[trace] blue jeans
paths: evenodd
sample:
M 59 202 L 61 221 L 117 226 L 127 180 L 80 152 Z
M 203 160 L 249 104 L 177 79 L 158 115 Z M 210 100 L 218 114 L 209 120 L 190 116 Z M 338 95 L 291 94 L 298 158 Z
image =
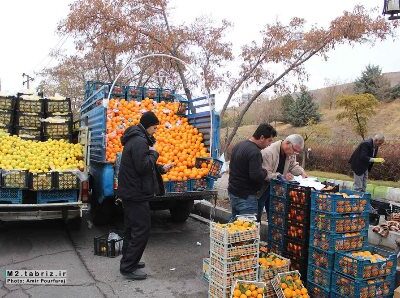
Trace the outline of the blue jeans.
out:
M 261 219 L 262 213 L 265 206 L 266 213 L 268 214 L 269 210 L 270 192 L 270 186 L 268 186 L 266 190 L 259 199 L 258 202 L 258 208 L 257 219 L 260 223 Z
M 231 219 L 233 219 L 238 215 L 257 215 L 258 211 L 258 200 L 256 195 L 250 195 L 246 197 L 239 197 L 229 193 L 229 195 L 231 206 L 232 214 Z

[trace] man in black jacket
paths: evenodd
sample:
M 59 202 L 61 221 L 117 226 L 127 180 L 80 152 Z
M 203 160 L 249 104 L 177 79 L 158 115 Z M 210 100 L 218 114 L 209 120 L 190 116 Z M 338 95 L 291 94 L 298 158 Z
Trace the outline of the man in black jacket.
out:
M 125 132 L 121 139 L 122 145 L 124 146 L 118 178 L 118 197 L 122 199 L 124 212 L 125 237 L 122 251 L 123 255 L 120 262 L 120 273 L 130 279 L 138 280 L 147 278 L 147 274 L 139 269 L 145 267 L 144 262 L 139 262 L 142 256 L 148 240 L 151 226 L 151 218 L 149 200 L 156 195 L 160 195 L 164 193 L 164 188 L 161 173 L 164 173 L 170 169 L 172 165 L 159 166 L 156 164 L 159 154 L 155 151 L 154 146 L 155 140 L 153 136 L 156 131 L 159 120 L 153 112 L 145 112 L 140 119 L 140 125 L 129 127 Z
M 228 190 L 232 212 L 232 218 L 238 215 L 250 214 L 257 215 L 258 211 L 258 201 L 259 193 L 267 176 L 267 171 L 262 168 L 262 159 L 261 150 L 270 145 L 277 134 L 275 129 L 270 125 L 265 123 L 258 126 L 252 137 L 248 140 L 243 141 L 234 146 L 231 157 L 229 167 L 229 181 Z
M 354 173 L 354 190 L 357 191 L 365 192 L 367 186 L 368 172 L 371 170 L 374 163 L 383 163 L 385 159 L 381 158 L 376 158 L 378 151 L 379 147 L 384 143 L 385 139 L 383 134 L 376 134 L 372 139 L 368 139 L 360 143 L 353 153 L 349 161 L 351 168 Z

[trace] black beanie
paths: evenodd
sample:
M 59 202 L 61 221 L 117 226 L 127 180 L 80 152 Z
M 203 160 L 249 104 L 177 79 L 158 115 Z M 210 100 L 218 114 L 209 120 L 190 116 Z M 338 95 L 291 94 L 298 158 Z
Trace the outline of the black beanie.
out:
M 145 129 L 149 128 L 151 126 L 157 125 L 160 123 L 158 118 L 157 117 L 153 112 L 149 111 L 144 113 L 143 114 L 140 119 L 140 122 Z

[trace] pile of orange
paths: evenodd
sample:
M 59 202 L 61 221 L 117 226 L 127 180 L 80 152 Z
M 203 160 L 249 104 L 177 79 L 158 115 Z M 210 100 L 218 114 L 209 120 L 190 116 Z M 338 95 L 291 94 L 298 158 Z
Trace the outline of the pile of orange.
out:
M 164 181 L 184 181 L 190 179 L 198 179 L 204 177 L 208 172 L 211 164 L 202 163 L 200 167 L 196 168 L 195 163 L 197 157 L 210 157 L 203 143 L 203 135 L 194 127 L 188 123 L 188 118 L 176 115 L 180 104 L 176 102 L 163 102 L 157 103 L 147 98 L 140 102 L 121 99 L 110 99 L 107 111 L 107 119 L 106 156 L 106 160 L 110 162 L 115 162 L 117 153 L 122 152 L 123 147 L 121 143 L 121 138 L 126 128 L 138 124 L 142 113 L 148 111 L 153 111 L 157 116 L 160 121 L 160 123 L 155 134 L 156 142 L 155 148 L 160 155 L 157 162 L 162 165 L 174 162 L 174 166 L 169 172 L 163 176 Z
M 256 285 L 250 282 L 239 281 L 234 288 L 232 297 L 237 298 L 247 298 L 249 297 L 260 298 L 264 297 L 263 292 L 264 294 L 264 289 L 263 287 L 259 287 Z
M 281 288 L 283 292 L 285 298 L 309 298 L 308 292 L 300 278 L 300 276 L 296 274 L 289 274 L 281 278 Z

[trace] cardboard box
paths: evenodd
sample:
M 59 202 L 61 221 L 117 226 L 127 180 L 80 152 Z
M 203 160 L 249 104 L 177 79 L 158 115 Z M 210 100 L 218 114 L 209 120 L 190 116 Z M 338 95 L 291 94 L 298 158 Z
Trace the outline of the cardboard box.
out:
M 399 287 L 395 289 L 394 294 L 394 298 L 400 298 L 400 285 Z

